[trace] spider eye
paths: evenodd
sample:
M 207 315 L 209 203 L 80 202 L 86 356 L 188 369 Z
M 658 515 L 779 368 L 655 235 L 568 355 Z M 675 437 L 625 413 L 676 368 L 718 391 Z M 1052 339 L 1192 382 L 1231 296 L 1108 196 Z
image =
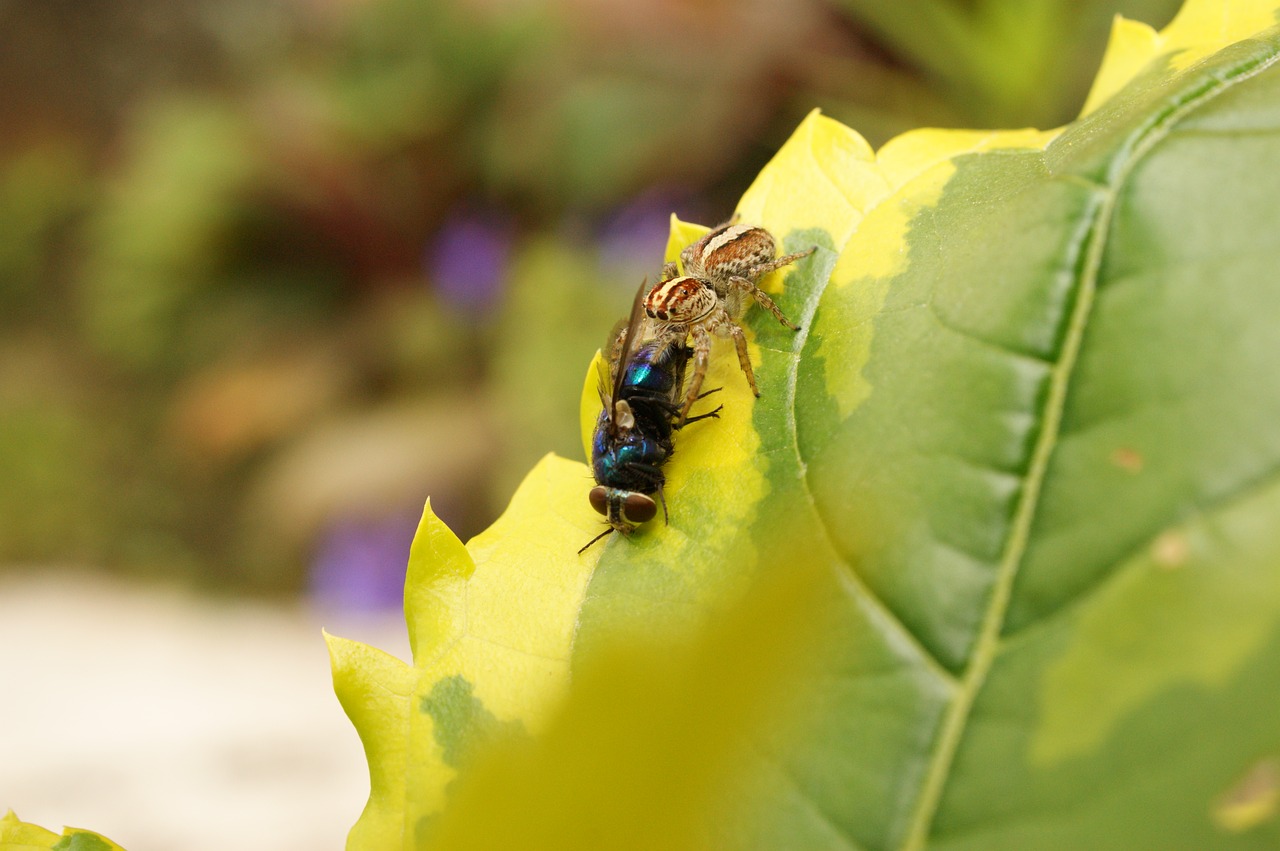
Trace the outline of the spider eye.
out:
M 589 493 L 589 500 L 591 505 L 596 512 L 602 515 L 607 514 L 607 506 L 608 502 L 606 490 L 603 486 L 595 486 Z
M 635 493 L 631 493 L 626 496 L 623 502 L 624 514 L 627 520 L 636 523 L 643 523 L 653 519 L 656 515 L 657 506 L 654 500 L 647 495 Z

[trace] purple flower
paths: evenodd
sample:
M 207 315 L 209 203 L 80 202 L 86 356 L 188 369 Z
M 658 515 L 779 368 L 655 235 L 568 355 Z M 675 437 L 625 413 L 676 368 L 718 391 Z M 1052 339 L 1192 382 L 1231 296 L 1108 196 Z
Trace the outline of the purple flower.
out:
M 600 228 L 598 241 L 602 264 L 630 272 L 652 275 L 660 268 L 670 229 L 670 214 L 675 211 L 683 220 L 689 215 L 689 205 L 683 202 L 682 196 L 675 191 L 658 189 L 647 192 L 633 199 L 607 216 Z
M 374 611 L 398 608 L 403 604 L 403 589 L 410 547 L 417 525 L 417 517 L 408 513 L 379 519 L 343 518 L 334 522 L 320 535 L 310 573 L 310 585 L 313 598 L 323 606 L 348 611 Z
M 494 212 L 463 208 L 450 216 L 440 229 L 427 255 L 428 273 L 435 283 L 436 289 L 444 299 L 466 309 L 483 312 L 491 308 L 499 297 L 507 274 L 515 230 L 509 219 Z

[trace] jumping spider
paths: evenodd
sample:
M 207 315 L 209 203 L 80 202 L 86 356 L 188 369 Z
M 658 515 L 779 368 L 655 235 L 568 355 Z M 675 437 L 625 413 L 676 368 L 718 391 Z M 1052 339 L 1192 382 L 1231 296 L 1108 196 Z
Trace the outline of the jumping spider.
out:
M 708 365 L 712 334 L 733 338 L 741 367 L 754 394 L 760 396 L 751 365 L 743 329 L 738 323 L 752 299 L 771 312 L 780 323 L 793 330 L 799 330 L 757 285 L 763 276 L 813 253 L 817 247 L 776 258 L 776 243 L 771 234 L 763 228 L 736 224 L 736 217 L 719 226 L 680 253 L 686 275 L 681 276 L 675 263 L 664 264 L 662 279 L 647 294 L 644 304 L 646 317 L 657 326 L 656 335 L 667 335 L 675 343 L 683 344 L 692 336 L 695 368 L 681 410 L 681 421 L 698 396 Z

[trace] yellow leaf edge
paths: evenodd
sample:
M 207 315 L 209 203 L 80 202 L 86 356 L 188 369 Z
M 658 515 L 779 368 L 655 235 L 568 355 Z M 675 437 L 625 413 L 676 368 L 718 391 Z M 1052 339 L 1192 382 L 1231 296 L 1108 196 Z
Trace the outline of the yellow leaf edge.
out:
M 1272 0 L 1187 0 L 1174 19 L 1159 32 L 1147 24 L 1116 16 L 1103 59 L 1080 116 L 1092 113 L 1135 78 L 1143 69 L 1161 57 L 1168 57 L 1173 68 L 1180 70 L 1225 47 L 1276 25 L 1279 6 Z
M 98 841 L 93 846 L 96 851 L 125 851 L 122 847 L 96 832 L 72 827 L 64 827 L 63 832 L 58 834 L 36 825 L 24 822 L 10 809 L 0 820 L 0 851 L 28 851 L 32 849 L 51 849 L 62 843 L 64 839 L 75 837 L 88 837 Z
M 408 733 L 411 697 L 416 675 L 412 668 L 389 654 L 359 642 L 341 638 L 325 632 L 324 636 L 329 652 L 335 692 L 344 711 L 356 729 L 365 752 L 370 774 L 370 795 L 363 812 L 349 833 L 347 848 L 393 848 L 402 846 L 404 838 L 404 803 L 407 791 Z
M 412 846 L 415 825 L 443 808 L 450 784 L 458 774 L 447 741 L 457 730 L 436 728 L 443 721 L 426 710 L 439 683 L 457 686 L 449 699 L 462 695 L 499 722 L 537 731 L 567 685 L 569 655 L 576 626 L 576 615 L 598 553 L 576 554 L 598 525 L 596 516 L 555 510 L 579 499 L 585 507 L 588 475 L 583 464 L 548 454 L 527 474 L 502 517 L 464 546 L 427 503 L 411 548 L 405 587 L 405 607 L 413 660 L 412 665 L 373 647 L 326 633 L 335 692 L 361 739 L 370 766 L 370 798 L 348 838 L 348 849 L 381 849 Z

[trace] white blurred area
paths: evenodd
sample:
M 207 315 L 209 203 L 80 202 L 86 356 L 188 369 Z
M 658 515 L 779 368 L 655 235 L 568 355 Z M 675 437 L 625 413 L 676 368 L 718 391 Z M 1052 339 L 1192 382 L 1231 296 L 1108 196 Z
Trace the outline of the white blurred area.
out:
M 46 572 L 5 576 L 0 582 L 0 811 L 11 807 L 21 818 L 59 833 L 65 824 L 97 831 L 131 851 L 321 851 L 341 848 L 368 795 L 368 772 L 360 742 L 333 693 L 322 627 L 334 634 L 367 642 L 402 658 L 408 656 L 404 622 L 398 611 L 375 615 L 325 614 L 307 606 L 206 599 L 191 592 L 127 585 L 89 572 Z

